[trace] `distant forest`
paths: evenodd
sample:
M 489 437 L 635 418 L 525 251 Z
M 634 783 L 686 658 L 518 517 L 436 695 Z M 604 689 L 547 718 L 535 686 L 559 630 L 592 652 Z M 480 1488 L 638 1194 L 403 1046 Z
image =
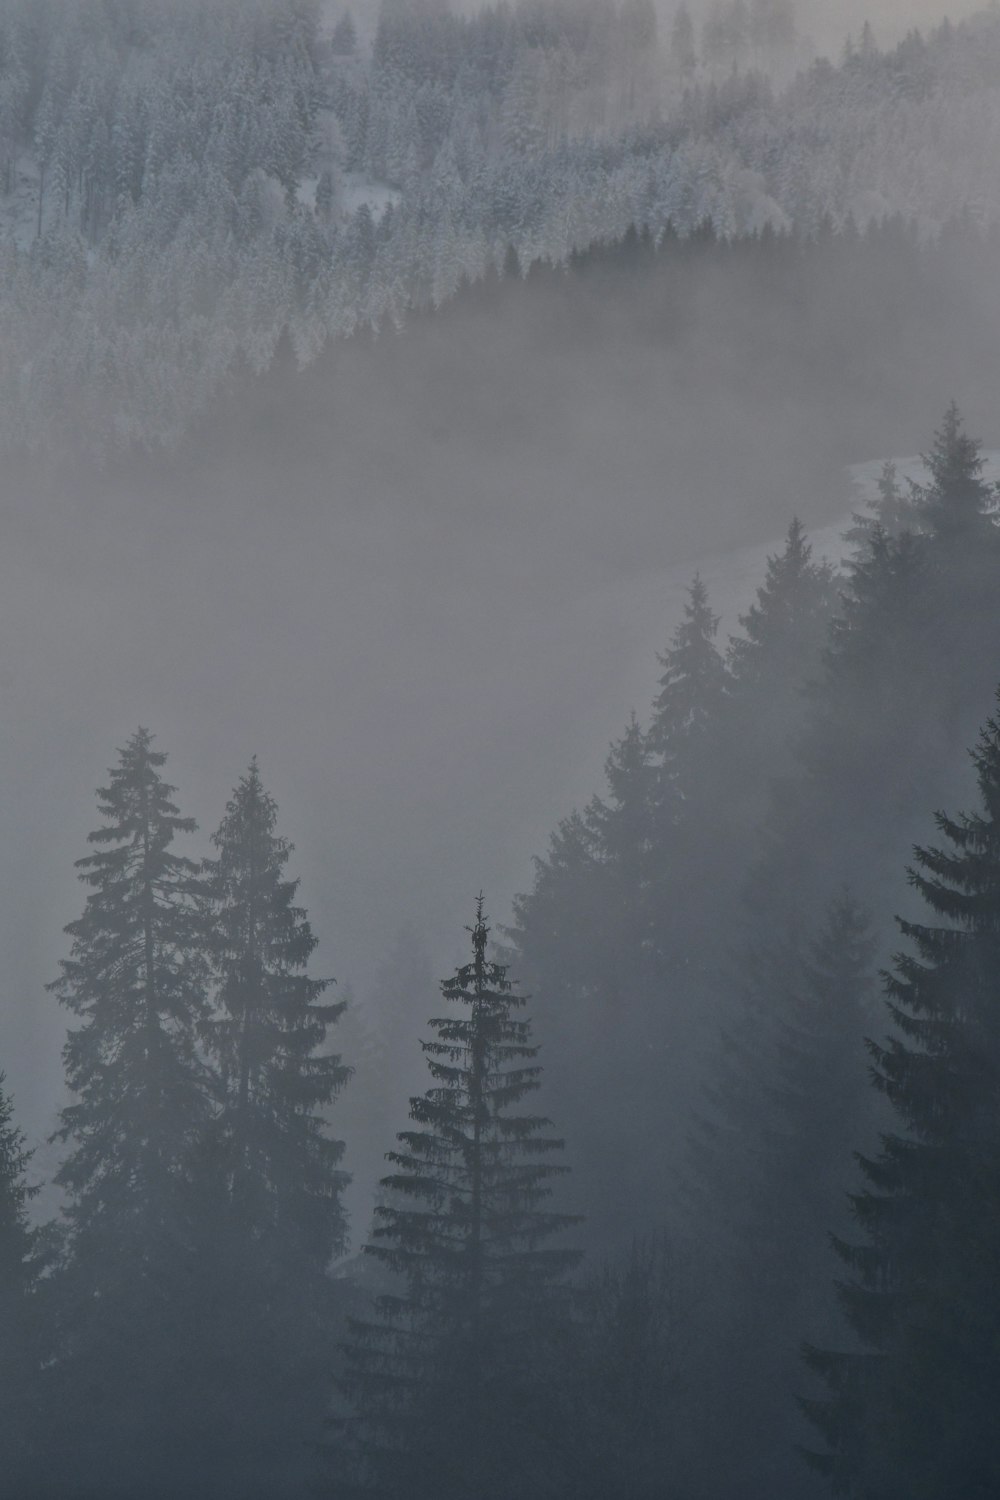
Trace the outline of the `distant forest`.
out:
M 1 441 L 7 451 L 140 449 L 179 441 L 237 367 L 265 370 L 286 335 L 300 364 L 311 362 L 330 339 L 363 327 L 398 327 L 412 308 L 445 303 L 463 283 L 503 269 L 511 245 L 522 270 L 539 261 L 558 266 L 595 241 L 620 239 L 631 225 L 658 242 L 709 222 L 721 238 L 871 225 L 901 214 L 925 238 L 965 213 L 984 231 L 1000 221 L 994 165 L 1000 105 L 1000 22 L 994 9 L 881 52 L 868 30 L 835 66 L 820 60 L 786 80 L 795 53 L 785 5 L 720 6 L 699 37 L 679 18 L 662 39 L 649 3 L 500 6 L 463 19 L 433 9 L 410 15 L 388 6 L 368 46 L 344 17 L 329 36 L 308 0 L 223 0 L 206 7 L 165 0 L 3 0 L 0 11 L 0 296 L 5 335 L 0 353 Z
M 424 1032 L 425 1088 L 409 1099 L 410 1125 L 391 1143 L 391 1053 L 424 970 L 398 947 L 382 1037 L 363 1037 L 308 963 L 315 944 L 273 801 L 252 761 L 201 853 L 149 730 L 133 733 L 98 793 L 99 822 L 78 865 L 85 898 L 52 989 L 69 1012 L 57 1222 L 34 1223 L 29 1157 L 6 1091 L 0 1110 L 4 1492 L 12 1495 L 451 1496 L 800 1496 L 816 1487 L 867 1496 L 990 1495 L 999 1480 L 990 1413 L 1000 1383 L 995 1332 L 1000 1051 L 995 1010 L 1000 919 L 1000 721 L 994 713 L 1000 642 L 998 496 L 953 404 L 930 444 L 922 484 L 885 465 L 874 501 L 855 518 L 843 571 L 817 560 L 797 519 L 728 645 L 700 578 L 660 659 L 660 686 L 646 722 L 633 718 L 609 753 L 605 789 L 558 827 L 507 932 L 491 935 L 483 900 L 470 901 L 469 958 L 445 983 Z M 365 1129 L 385 1133 L 388 1166 L 365 1254 L 344 1262 L 343 1167 L 336 1122 L 355 1058 L 337 1046 L 338 1030 L 369 1050 Z

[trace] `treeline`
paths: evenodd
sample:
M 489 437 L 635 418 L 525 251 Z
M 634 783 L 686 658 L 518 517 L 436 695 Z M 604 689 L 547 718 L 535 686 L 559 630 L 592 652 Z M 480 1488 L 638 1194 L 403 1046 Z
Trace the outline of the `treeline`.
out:
M 315 941 L 287 870 L 291 852 L 255 762 L 238 782 L 205 860 L 176 852 L 191 833 L 147 730 L 132 735 L 97 798 L 102 819 L 78 868 L 88 894 L 54 990 L 73 1017 L 64 1053 L 69 1100 L 60 1114 L 62 1216 L 56 1225 L 33 1222 L 29 1157 L 6 1092 L 0 1102 L 0 1246 L 4 1492 L 16 1496 L 374 1494 L 406 1500 L 469 1496 L 790 1497 L 810 1492 L 796 1443 L 824 1485 L 871 1500 L 994 1493 L 998 1225 L 1000 720 L 986 720 L 1000 658 L 998 495 L 953 405 L 928 451 L 926 480 L 907 483 L 886 463 L 875 498 L 855 520 L 843 573 L 816 557 L 796 520 L 725 652 L 705 584 L 695 578 L 646 725 L 634 718 L 608 758 L 606 791 L 561 825 L 516 910 L 507 954 L 493 947 L 481 897 L 473 915 L 470 958 L 446 981 L 423 1048 L 431 1076 L 390 1156 L 366 1256 L 348 1264 L 336 1098 L 351 1074 L 334 1041 L 342 1009 L 308 968 Z M 510 966 L 531 981 L 547 1065 L 543 1114 L 538 1052 Z M 937 816 L 938 843 L 927 842 L 927 809 L 945 802 L 975 810 Z M 904 952 L 890 959 L 891 915 L 902 907 Z M 841 1260 L 838 1317 L 828 1233 Z M 916 839 L 909 893 L 898 873 Z M 875 1004 L 880 958 L 889 1010 Z
M 405 16 L 387 7 L 370 52 L 359 52 L 342 27 L 326 39 L 314 5 L 287 0 L 229 0 L 208 8 L 155 0 L 112 6 L 51 0 L 5 0 L 0 9 L 0 203 L 0 291 L 6 330 L 0 366 L 4 446 L 44 450 L 57 432 L 68 446 L 101 451 L 176 442 L 240 364 L 266 370 L 284 334 L 305 365 L 332 339 L 361 328 L 398 326 L 415 306 L 443 304 L 463 285 L 500 268 L 512 243 L 520 262 L 560 264 L 593 242 L 620 240 L 631 224 L 658 242 L 670 226 L 685 236 L 707 219 L 727 239 L 779 228 L 812 235 L 823 222 L 868 224 L 901 213 L 930 235 L 968 209 L 986 229 L 1000 216 L 991 152 L 1000 28 L 993 11 L 882 53 L 869 37 L 837 67 L 819 61 L 777 93 L 760 70 L 678 71 L 658 48 L 649 4 L 499 7 L 465 19 L 436 13 Z M 774 5 L 753 7 L 765 35 Z
M 887 1022 L 876 1005 L 876 967 L 892 954 L 894 912 L 914 922 L 920 910 L 898 878 L 910 847 L 925 842 L 929 808 L 972 799 L 966 753 L 992 700 L 1000 652 L 998 497 L 953 406 L 927 455 L 927 482 L 907 485 L 887 464 L 873 508 L 858 516 L 844 572 L 816 558 L 796 521 L 728 648 L 716 640 L 718 618 L 700 578 L 662 660 L 661 686 L 646 723 L 634 718 L 609 753 L 604 792 L 559 825 L 530 890 L 517 899 L 510 943 L 538 1001 L 553 1107 L 570 1137 L 591 1245 L 621 1255 L 632 1233 L 664 1232 L 691 1269 L 687 1289 L 697 1331 L 688 1350 L 673 1461 L 678 1494 L 724 1496 L 742 1491 L 751 1472 L 762 1495 L 804 1493 L 792 1446 L 811 1444 L 791 1397 L 808 1383 L 796 1360 L 801 1338 L 848 1348 L 832 1313 L 827 1231 L 847 1245 L 884 1210 L 850 1206 L 855 1151 L 865 1151 L 875 1194 L 889 1191 L 896 1158 L 910 1162 L 911 1145 L 889 1147 L 889 1163 L 878 1156 L 879 1131 L 895 1128 L 884 1103 L 899 1107 L 922 1141 L 949 1085 L 927 1061 L 929 1093 L 914 1101 L 924 1063 L 909 1056 L 916 1037 L 943 1058 L 952 1044 L 995 1081 L 1000 1055 L 980 1029 L 960 1041 L 933 1007 L 967 1003 L 906 956 L 890 984 L 892 1040 L 873 1047 L 879 1091 L 870 1089 L 863 1037 L 883 1035 Z M 915 889 L 961 928 L 996 922 L 989 837 L 975 821 L 944 821 L 957 852 L 919 857 Z M 839 1392 L 826 1428 L 840 1478 L 855 1460 L 865 1380 L 878 1381 L 881 1358 L 847 1365 L 815 1358 Z M 849 1253 L 862 1285 L 884 1290 L 893 1283 L 882 1233 L 892 1209 L 873 1228 L 875 1247 Z M 935 1467 L 925 1490 L 912 1478 L 857 1494 L 976 1493 Z M 934 964 L 951 964 L 963 938 L 904 927 Z M 876 1325 L 862 1325 L 867 1294 L 859 1289 L 847 1302 L 865 1340 Z M 997 984 L 996 961 L 984 959 L 973 993 Z M 926 1395 L 940 1373 L 928 1352 Z

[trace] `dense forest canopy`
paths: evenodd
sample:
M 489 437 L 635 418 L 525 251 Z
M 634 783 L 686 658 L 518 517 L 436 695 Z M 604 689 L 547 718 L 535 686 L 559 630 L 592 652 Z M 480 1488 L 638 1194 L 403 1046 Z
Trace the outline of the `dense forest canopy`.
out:
M 745 29 L 726 23 L 715 43 L 711 13 L 691 44 L 661 26 L 649 2 L 501 6 L 459 18 L 446 11 L 387 8 L 367 41 L 328 29 L 316 5 L 282 0 L 221 0 L 209 7 L 153 0 L 118 6 L 60 0 L 5 0 L 0 10 L 0 220 L 4 227 L 0 290 L 5 329 L 1 374 L 4 447 L 40 449 L 65 440 L 92 450 L 176 442 L 238 365 L 265 370 L 286 334 L 300 363 L 310 362 L 329 339 L 368 326 L 398 327 L 413 306 L 440 305 L 464 282 L 502 268 L 512 245 L 523 268 L 538 260 L 559 264 L 594 240 L 620 238 L 631 224 L 659 239 L 670 227 L 684 236 L 708 220 L 721 235 L 873 222 L 899 213 L 930 234 L 965 212 L 986 229 L 1000 218 L 996 186 L 1000 20 L 993 11 L 909 36 L 883 53 L 869 31 L 838 61 L 801 65 L 783 4 L 743 6 Z

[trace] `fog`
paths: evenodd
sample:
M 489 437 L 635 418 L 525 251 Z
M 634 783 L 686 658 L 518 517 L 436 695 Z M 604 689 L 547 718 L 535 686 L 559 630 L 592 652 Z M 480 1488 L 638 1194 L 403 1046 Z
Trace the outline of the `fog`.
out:
M 958 391 L 977 431 L 993 436 L 986 374 L 1000 307 L 974 261 L 956 276 L 950 320 L 923 306 L 921 283 L 896 285 L 893 332 L 871 336 L 867 306 L 784 310 L 776 298 L 755 306 L 752 270 L 688 268 L 684 294 L 653 268 L 628 281 L 509 284 L 495 306 L 472 297 L 375 342 L 349 341 L 314 370 L 247 384 L 176 457 L 42 478 L 29 470 L 5 481 L 9 530 L 2 598 L 9 657 L 6 724 L 8 891 L 3 920 L 11 962 L 0 1042 L 40 1162 L 59 1095 L 61 1008 L 43 992 L 66 948 L 61 932 L 81 902 L 72 866 L 94 824 L 94 790 L 136 724 L 153 729 L 185 811 L 202 827 L 188 851 L 205 854 L 233 783 L 256 754 L 296 850 L 293 864 L 320 943 L 315 968 L 363 993 L 400 927 L 413 926 L 442 976 L 457 959 L 474 895 L 483 888 L 500 924 L 557 822 L 597 790 L 608 744 L 654 696 L 657 656 L 677 624 L 689 578 L 748 547 L 758 560 L 797 514 L 809 527 L 845 523 L 853 503 L 847 465 L 914 449 L 935 422 L 942 389 Z M 866 296 L 883 305 L 899 263 L 868 267 Z M 730 630 L 757 577 L 715 602 Z M 835 332 L 839 345 L 817 369 L 809 349 Z
M 952 8 L 957 33 L 888 50 L 944 15 L 932 0 L 799 0 L 795 52 L 775 33 L 724 63 L 654 51 L 647 6 L 533 4 L 456 24 L 441 4 L 345 9 L 286 0 L 125 0 L 111 7 L 0 0 L 0 641 L 0 952 L 0 1316 L 0 1424 L 18 1434 L 0 1500 L 210 1496 L 215 1500 L 735 1500 L 995 1495 L 996 1326 L 995 1174 L 997 854 L 999 596 L 1000 28 L 995 5 Z M 843 50 L 868 19 L 884 52 Z M 198 828 L 175 831 L 158 776 Z

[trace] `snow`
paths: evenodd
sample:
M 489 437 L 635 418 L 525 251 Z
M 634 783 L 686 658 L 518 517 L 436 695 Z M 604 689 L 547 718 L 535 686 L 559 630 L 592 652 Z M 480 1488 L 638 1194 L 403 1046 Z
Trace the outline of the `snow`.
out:
M 356 172 L 348 172 L 343 175 L 341 187 L 340 203 L 345 214 L 354 214 L 364 203 L 368 206 L 374 219 L 379 220 L 389 206 L 399 204 L 402 196 L 399 190 L 386 183 L 370 179 Z

